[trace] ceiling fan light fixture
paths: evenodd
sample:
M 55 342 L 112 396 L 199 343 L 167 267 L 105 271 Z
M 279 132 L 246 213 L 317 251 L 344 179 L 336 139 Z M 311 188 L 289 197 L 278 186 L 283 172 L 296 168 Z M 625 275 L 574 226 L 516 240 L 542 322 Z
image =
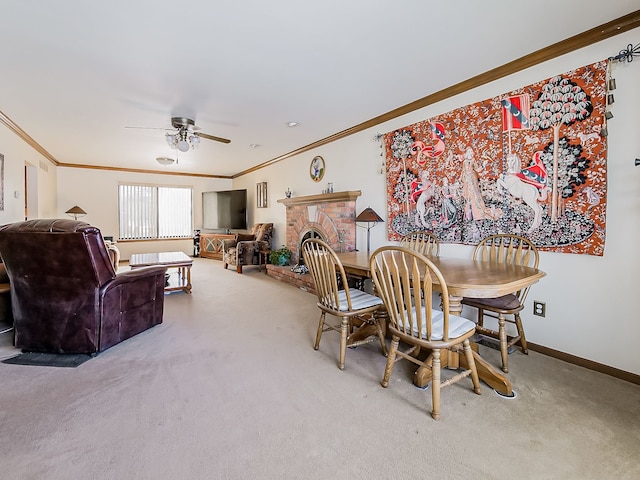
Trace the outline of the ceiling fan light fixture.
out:
M 172 117 L 172 126 L 174 130 L 165 132 L 165 139 L 169 147 L 180 152 L 187 152 L 191 149 L 196 149 L 200 144 L 202 138 L 215 141 L 221 142 L 226 144 L 231 143 L 229 139 L 224 138 L 197 132 L 200 128 L 196 126 L 194 120 L 184 117 Z M 173 161 L 166 163 L 159 162 L 164 165 L 172 163 Z M 129 128 L 146 128 L 144 127 L 126 127 Z M 179 163 L 176 157 L 175 164 Z
M 156 160 L 159 164 L 166 166 L 173 164 L 175 160 L 173 158 L 167 157 L 157 157 Z
M 183 139 L 182 139 L 177 142 L 176 147 L 179 151 L 184 152 L 186 152 L 190 149 L 190 145 L 188 141 Z

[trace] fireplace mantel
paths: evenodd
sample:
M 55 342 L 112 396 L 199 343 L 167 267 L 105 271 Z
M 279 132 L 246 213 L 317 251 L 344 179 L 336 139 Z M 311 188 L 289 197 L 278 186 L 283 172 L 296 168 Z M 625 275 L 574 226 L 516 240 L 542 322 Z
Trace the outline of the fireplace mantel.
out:
M 355 191 L 349 191 L 329 193 L 305 196 L 278 199 L 277 202 L 283 204 L 288 207 L 291 206 L 296 206 L 325 203 L 348 201 L 354 201 L 363 193 L 359 190 Z

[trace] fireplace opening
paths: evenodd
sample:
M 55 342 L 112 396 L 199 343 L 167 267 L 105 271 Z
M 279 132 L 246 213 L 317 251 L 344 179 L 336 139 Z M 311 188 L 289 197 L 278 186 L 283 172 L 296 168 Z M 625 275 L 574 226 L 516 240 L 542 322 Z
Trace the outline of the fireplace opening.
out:
M 326 240 L 322 234 L 318 231 L 314 229 L 309 229 L 303 234 L 299 244 L 299 248 L 298 251 L 301 252 L 299 256 L 298 265 L 304 265 L 304 260 L 302 254 L 302 243 L 306 240 L 312 238 L 316 238 L 326 242 Z
M 296 273 L 308 273 L 308 269 L 304 263 L 304 259 L 302 253 L 302 245 L 305 240 L 312 238 L 316 238 L 326 242 L 326 239 L 322 233 L 317 230 L 313 228 L 308 228 L 302 235 L 299 242 L 298 249 L 299 254 L 298 262 L 291 270 Z

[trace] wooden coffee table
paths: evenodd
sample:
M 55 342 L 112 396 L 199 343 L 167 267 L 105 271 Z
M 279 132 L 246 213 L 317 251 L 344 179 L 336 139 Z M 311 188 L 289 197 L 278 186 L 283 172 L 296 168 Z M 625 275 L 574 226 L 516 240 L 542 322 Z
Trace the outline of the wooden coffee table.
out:
M 193 263 L 193 259 L 182 252 L 161 252 L 155 253 L 132 254 L 130 258 L 129 263 L 131 269 L 139 268 L 147 266 L 165 266 L 168 268 L 176 268 L 178 273 L 178 285 L 167 283 L 164 289 L 165 292 L 170 291 L 183 290 L 187 293 L 191 293 L 192 288 L 190 274 L 190 270 Z

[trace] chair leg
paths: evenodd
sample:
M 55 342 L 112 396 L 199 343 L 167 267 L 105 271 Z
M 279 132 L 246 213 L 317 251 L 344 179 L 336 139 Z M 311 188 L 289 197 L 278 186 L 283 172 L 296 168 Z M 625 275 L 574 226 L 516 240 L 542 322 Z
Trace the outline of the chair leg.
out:
M 350 322 L 347 317 L 343 317 L 341 324 L 341 330 L 339 362 L 339 369 L 343 370 L 345 365 L 346 350 L 347 340 L 349 332 L 349 328 Z
M 318 350 L 323 330 L 325 318 L 325 312 L 322 312 L 320 316 L 317 332 L 316 338 L 314 346 L 314 350 Z
M 240 274 L 244 273 L 242 271 L 242 265 L 237 265 L 236 270 L 238 271 L 236 272 Z
M 440 401 L 441 379 L 441 371 L 440 350 L 435 348 L 432 352 L 432 409 L 431 416 L 436 420 L 440 420 Z
M 376 329 L 376 333 L 380 341 L 382 351 L 384 356 L 388 356 L 384 334 L 381 327 L 380 322 L 378 318 L 374 316 L 373 318 L 375 323 Z
M 477 324 L 479 327 L 483 327 L 484 314 L 484 310 L 482 308 L 478 308 L 478 313 Z
M 387 388 L 389 384 L 389 380 L 391 375 L 394 364 L 395 364 L 396 354 L 399 344 L 399 337 L 393 336 L 392 339 L 389 350 L 383 378 L 381 382 L 382 387 Z
M 223 264 L 224 269 L 226 270 L 228 266 L 228 265 L 225 261 Z
M 468 364 L 468 367 L 471 371 L 471 376 L 473 384 L 473 391 L 477 394 L 481 394 L 481 390 L 479 381 L 479 377 L 472 350 L 471 349 L 469 340 L 468 339 L 463 342 L 463 348 L 464 354 Z
M 498 318 L 499 331 L 500 353 L 501 351 L 502 370 L 506 373 L 508 373 L 508 342 L 506 330 L 505 325 L 505 320 L 504 315 L 500 314 Z
M 520 340 L 522 351 L 524 354 L 528 354 L 528 348 L 524 331 L 519 313 L 515 313 L 517 314 L 514 314 L 516 327 L 517 327 L 518 335 L 520 336 Z

